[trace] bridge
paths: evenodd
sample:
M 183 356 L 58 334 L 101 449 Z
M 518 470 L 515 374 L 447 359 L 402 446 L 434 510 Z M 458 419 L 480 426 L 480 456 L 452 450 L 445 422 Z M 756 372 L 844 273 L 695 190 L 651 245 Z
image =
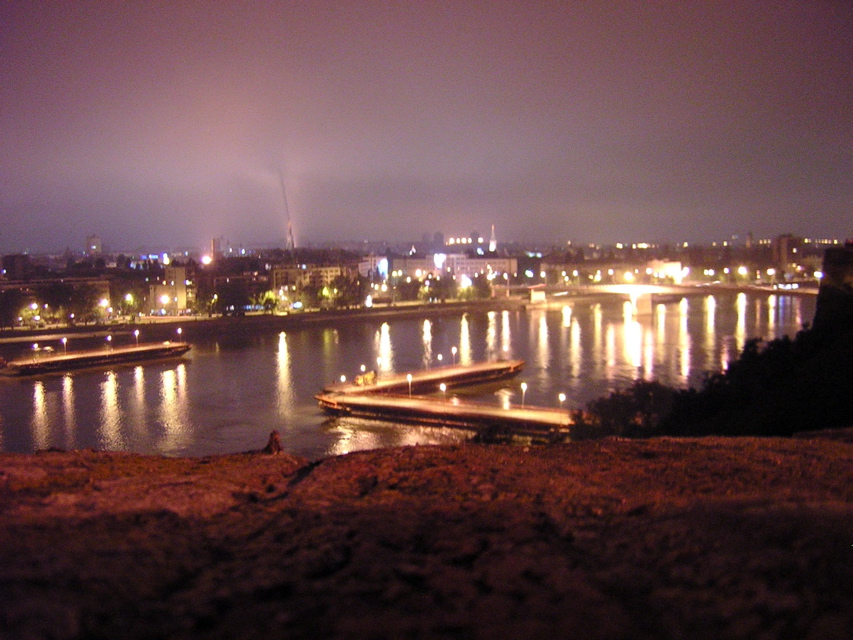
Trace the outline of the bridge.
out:
M 818 292 L 817 288 L 810 287 L 783 289 L 770 285 L 746 285 L 718 283 L 704 284 L 625 284 L 556 285 L 527 288 L 531 292 L 536 291 L 541 292 L 540 296 L 531 295 L 531 306 L 547 306 L 553 303 L 562 302 L 567 298 L 590 296 L 616 296 L 631 302 L 636 312 L 640 314 L 651 313 L 655 304 L 677 300 L 686 297 L 713 295 L 719 293 L 764 293 L 770 295 L 786 295 L 815 296 Z

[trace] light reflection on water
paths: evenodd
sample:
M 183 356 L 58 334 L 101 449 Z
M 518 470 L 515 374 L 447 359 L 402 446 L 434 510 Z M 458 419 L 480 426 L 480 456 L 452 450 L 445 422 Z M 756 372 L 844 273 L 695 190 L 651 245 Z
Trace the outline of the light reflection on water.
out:
M 558 394 L 566 392 L 565 408 L 574 408 L 640 378 L 681 386 L 700 384 L 706 370 L 722 370 L 751 337 L 773 338 L 783 334 L 793 335 L 814 313 L 814 299 L 774 295 L 719 294 L 655 305 L 645 313 L 629 302 L 569 300 L 550 310 L 506 311 L 433 316 L 418 320 L 348 321 L 335 328 L 306 327 L 258 335 L 237 335 L 194 343 L 190 359 L 103 371 L 83 371 L 35 380 L 3 380 L 0 386 L 0 449 L 25 452 L 51 447 L 117 449 L 173 455 L 201 455 L 259 449 L 272 429 L 279 429 L 285 449 L 308 458 L 372 447 L 448 441 L 460 437 L 460 431 L 393 425 L 344 418 L 328 419 L 319 412 L 313 396 L 323 386 L 345 374 L 349 380 L 364 366 L 382 374 L 451 363 L 451 353 L 459 364 L 501 357 L 523 357 L 527 364 L 521 377 L 499 388 L 456 392 L 460 395 L 479 394 L 478 400 L 507 406 L 520 401 L 519 382 L 527 382 L 526 403 L 556 407 Z

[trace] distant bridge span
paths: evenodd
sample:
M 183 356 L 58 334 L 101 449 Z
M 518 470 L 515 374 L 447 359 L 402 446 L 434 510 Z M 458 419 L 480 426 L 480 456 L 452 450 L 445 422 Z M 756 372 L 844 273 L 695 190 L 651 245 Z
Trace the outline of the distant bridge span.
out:
M 548 286 L 528 287 L 532 291 L 541 291 L 546 295 L 543 304 L 555 303 L 559 298 L 568 297 L 607 295 L 619 297 L 630 300 L 639 313 L 651 312 L 656 297 L 674 299 L 693 296 L 706 296 L 718 293 L 764 293 L 770 295 L 790 295 L 813 296 L 818 294 L 817 288 L 809 287 L 794 289 L 776 289 L 771 286 L 720 284 L 688 284 L 684 285 L 664 284 L 629 284 L 604 284 Z

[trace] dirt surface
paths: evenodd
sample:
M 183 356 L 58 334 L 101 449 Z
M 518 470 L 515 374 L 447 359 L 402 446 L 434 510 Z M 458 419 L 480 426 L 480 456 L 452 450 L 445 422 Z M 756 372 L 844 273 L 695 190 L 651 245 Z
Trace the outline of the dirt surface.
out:
M 529 448 L 502 446 L 413 447 L 356 453 L 312 463 L 285 455 L 250 454 L 199 459 L 175 459 L 89 452 L 0 455 L 0 638 L 852 638 L 853 627 L 853 433 L 837 432 L 798 439 L 700 439 L 608 440 Z

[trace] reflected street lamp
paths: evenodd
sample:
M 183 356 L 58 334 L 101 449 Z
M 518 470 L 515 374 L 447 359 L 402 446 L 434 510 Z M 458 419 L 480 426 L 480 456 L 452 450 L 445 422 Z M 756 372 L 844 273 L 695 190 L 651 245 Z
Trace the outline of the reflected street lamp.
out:
M 522 408 L 524 408 L 525 404 L 525 396 L 527 388 L 527 384 L 526 382 L 522 382 L 520 386 L 522 393 Z

